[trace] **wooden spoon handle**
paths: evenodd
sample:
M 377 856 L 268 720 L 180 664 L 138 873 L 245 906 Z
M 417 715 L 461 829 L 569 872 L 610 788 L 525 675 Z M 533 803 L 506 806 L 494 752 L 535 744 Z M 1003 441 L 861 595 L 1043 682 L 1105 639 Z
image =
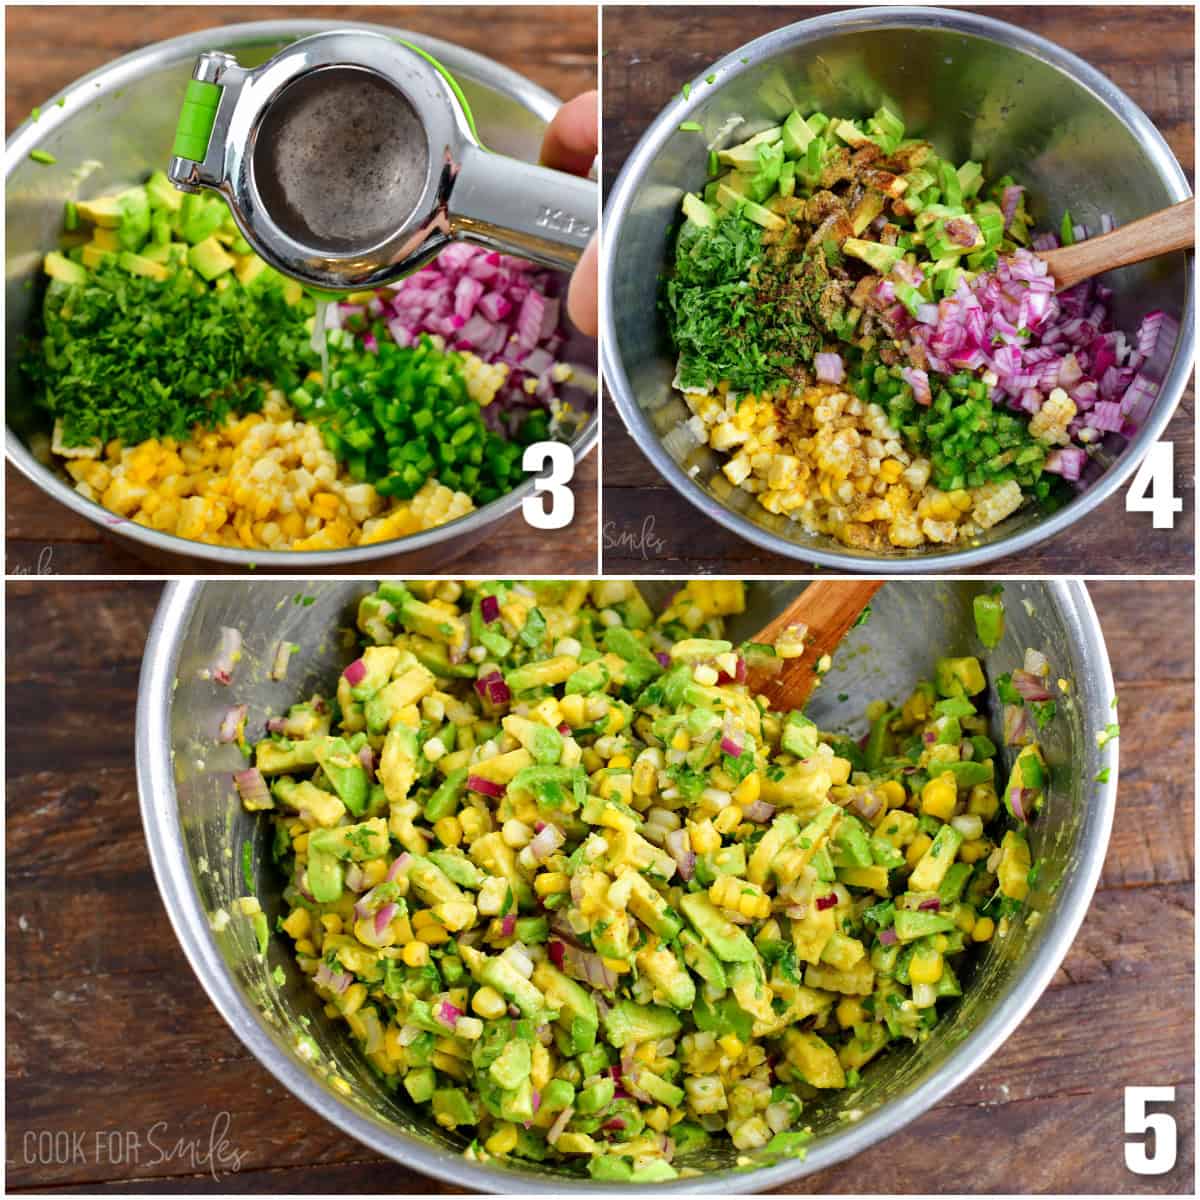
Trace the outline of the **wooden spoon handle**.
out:
M 1063 291 L 1086 279 L 1112 269 L 1135 263 L 1169 252 L 1192 248 L 1195 244 L 1194 197 L 1120 227 L 1106 234 L 1065 247 L 1039 252 L 1055 281 L 1055 292 Z
M 783 660 L 783 668 L 775 675 L 757 668 L 748 670 L 747 684 L 751 695 L 766 695 L 774 708 L 780 711 L 798 710 L 803 708 L 817 681 L 816 665 L 824 655 L 831 654 L 881 586 L 884 581 L 843 579 L 811 582 L 783 612 L 760 631 L 753 640 L 772 645 L 787 628 L 798 625 L 806 625 L 807 633 L 804 655 Z

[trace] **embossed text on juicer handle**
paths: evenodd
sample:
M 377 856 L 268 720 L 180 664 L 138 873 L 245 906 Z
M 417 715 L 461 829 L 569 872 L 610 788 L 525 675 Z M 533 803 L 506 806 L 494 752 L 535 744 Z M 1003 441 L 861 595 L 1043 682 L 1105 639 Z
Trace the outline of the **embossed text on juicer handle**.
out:
M 599 213 L 599 190 L 596 182 L 492 153 L 475 146 L 465 148 L 450 194 L 447 213 L 455 236 L 559 269 L 573 269 L 597 226 Z

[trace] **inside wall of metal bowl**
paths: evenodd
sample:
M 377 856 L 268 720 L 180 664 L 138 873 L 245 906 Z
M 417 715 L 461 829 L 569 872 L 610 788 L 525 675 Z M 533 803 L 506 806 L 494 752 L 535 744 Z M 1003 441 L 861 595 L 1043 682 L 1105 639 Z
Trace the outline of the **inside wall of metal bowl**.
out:
M 220 719 L 232 702 L 249 705 L 248 738 L 260 737 L 265 719 L 316 690 L 330 696 L 340 670 L 355 656 L 353 627 L 357 601 L 372 585 L 349 582 L 318 583 L 302 589 L 312 605 L 297 604 L 296 582 L 209 583 L 202 586 L 177 643 L 177 677 L 168 720 L 177 800 L 194 898 L 209 919 L 244 894 L 242 844 L 251 843 L 254 890 L 274 930 L 284 880 L 271 860 L 268 821 L 244 813 L 233 791 L 230 774 L 245 764 L 236 748 L 214 742 Z M 1061 916 L 1055 898 L 1090 855 L 1103 852 L 1102 817 L 1088 801 L 1100 760 L 1094 736 L 1110 719 L 1110 696 L 1089 660 L 1086 604 L 1066 584 L 1006 583 L 1007 629 L 1001 645 L 985 657 L 992 713 L 1000 711 L 993 680 L 1021 664 L 1026 647 L 1038 647 L 1073 688 L 1043 740 L 1053 782 L 1047 807 L 1029 831 L 1033 853 L 1044 863 L 1023 918 L 1006 937 L 990 944 L 966 979 L 965 993 L 920 1047 L 898 1046 L 865 1068 L 860 1087 L 808 1103 L 805 1117 L 816 1133 L 815 1147 L 930 1079 L 982 1021 L 1021 993 L 1023 967 L 1043 940 L 1057 937 Z M 329 1103 L 347 1107 L 376 1124 L 392 1155 L 403 1160 L 406 1135 L 415 1135 L 438 1153 L 457 1154 L 465 1144 L 381 1085 L 357 1052 L 343 1023 L 330 1021 L 294 962 L 287 936 L 273 933 L 266 958 L 260 958 L 249 920 L 235 914 L 213 938 L 228 975 L 277 1049 L 325 1091 Z M 983 585 L 958 582 L 889 583 L 875 598 L 868 622 L 850 632 L 808 710 L 823 728 L 859 734 L 867 729 L 862 710 L 874 698 L 901 702 L 941 655 L 981 654 L 970 607 Z M 733 639 L 746 639 L 782 608 L 802 584 L 778 581 L 748 583 L 748 612 L 730 622 Z M 223 624 L 240 630 L 244 655 L 228 688 L 200 677 L 215 655 Z M 284 682 L 268 678 L 275 648 L 281 639 L 299 644 Z M 733 1168 L 734 1152 L 727 1148 L 708 1151 L 687 1163 L 709 1172 Z M 651 603 L 660 606 L 679 584 L 642 584 Z M 314 1041 L 315 1057 L 302 1048 L 305 1034 Z M 284 972 L 282 987 L 270 979 L 277 966 Z M 347 1095 L 336 1089 L 334 1076 L 350 1085 Z M 994 718 L 993 739 L 1002 741 Z
M 691 413 L 671 384 L 677 363 L 658 305 L 661 274 L 669 268 L 682 195 L 704 186 L 709 142 L 720 134 L 717 147 L 732 145 L 777 122 L 794 108 L 854 118 L 870 115 L 882 102 L 902 114 L 910 134 L 926 138 L 953 161 L 979 160 L 989 182 L 1010 173 L 1024 186 L 1038 226 L 1057 230 L 1064 209 L 1094 232 L 1106 212 L 1121 225 L 1175 202 L 1150 151 L 1100 98 L 1056 67 L 1011 46 L 944 28 L 869 28 L 870 16 L 856 24 L 848 15 L 841 29 L 765 56 L 717 87 L 694 86 L 688 117 L 704 126 L 702 134 L 672 130 L 647 163 L 615 237 L 611 278 L 614 346 L 629 382 L 630 391 L 669 457 L 692 479 L 693 500 L 709 511 L 724 508 L 798 548 L 829 550 L 834 543 L 782 515 L 771 514 L 719 472 L 727 456 L 715 454 L 680 426 Z M 1192 278 L 1185 254 L 1173 254 L 1102 278 L 1114 291 L 1113 314 L 1117 327 L 1132 332 L 1146 313 L 1161 308 L 1182 323 Z M 1040 522 L 1039 510 L 1028 506 L 982 536 L 980 545 L 1001 540 Z M 1120 438 L 1110 436 L 1092 472 L 1130 451 Z M 881 555 L 836 545 L 838 553 L 871 562 Z M 920 558 L 923 552 L 894 550 L 887 557 Z M 1170 361 L 1155 365 L 1166 376 Z M 1190 342 L 1185 328 L 1179 346 Z
M 48 425 L 44 413 L 36 409 L 15 365 L 22 337 L 31 333 L 44 285 L 41 269 L 42 255 L 56 246 L 62 230 L 64 201 L 86 199 L 146 180 L 150 172 L 168 165 L 182 98 L 197 55 L 191 50 L 164 57 L 118 82 L 88 83 L 69 90 L 65 107 L 45 106 L 39 124 L 48 128 L 38 145 L 55 156 L 57 163 L 48 167 L 25 158 L 13 166 L 6 185 L 6 245 L 7 421 L 22 440 Z M 525 98 L 504 89 L 498 72 L 490 82 L 480 68 L 490 64 L 448 43 L 381 26 L 321 21 L 293 21 L 294 38 L 245 31 L 204 48 L 234 53 L 243 66 L 256 67 L 297 37 L 331 29 L 352 27 L 401 36 L 436 55 L 458 81 L 475 117 L 480 138 L 490 150 L 536 162 L 546 121 L 529 103 L 533 88 Z M 596 377 L 596 343 L 571 329 L 563 355 L 588 378 Z M 578 411 L 594 411 L 596 397 L 590 389 L 571 387 L 568 398 Z

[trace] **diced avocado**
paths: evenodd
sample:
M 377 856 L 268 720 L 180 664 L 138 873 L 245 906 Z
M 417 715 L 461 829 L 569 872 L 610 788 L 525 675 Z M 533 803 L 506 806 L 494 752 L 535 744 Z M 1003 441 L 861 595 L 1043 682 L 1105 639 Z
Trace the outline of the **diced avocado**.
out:
M 542 990 L 550 1007 L 558 1011 L 558 1023 L 571 1035 L 575 1054 L 582 1054 L 594 1046 L 599 1024 L 598 1010 L 594 999 L 585 989 L 558 970 L 548 962 L 544 961 L 537 964 L 532 979 L 534 984 Z
M 742 176 L 735 174 L 730 174 L 718 183 L 716 191 L 716 201 L 722 209 L 731 211 L 735 209 L 746 200 L 749 187 L 749 176 Z
M 149 202 L 145 188 L 140 186 L 121 192 L 116 199 L 121 214 L 117 230 L 119 242 L 123 249 L 132 252 L 138 251 L 149 237 L 151 219 Z
M 151 242 L 144 246 L 140 253 L 141 258 L 159 264 L 166 264 L 170 259 L 170 249 L 168 244 Z
M 695 984 L 670 947 L 661 944 L 655 948 L 642 950 L 637 956 L 638 968 L 654 986 L 656 996 L 660 993 L 673 1008 L 683 1011 L 689 1010 L 695 1002 L 696 996 Z
M 851 213 L 851 221 L 854 234 L 857 239 L 875 219 L 883 213 L 885 202 L 885 198 L 881 193 L 869 190 L 863 194 Z
M 449 658 L 446 646 L 420 636 L 413 635 L 408 639 L 409 647 L 420 663 L 440 678 L 463 678 L 474 679 L 477 673 L 475 665 L 468 661 L 461 663 L 452 663 Z
M 363 668 L 363 675 L 359 682 L 351 686 L 351 696 L 356 700 L 362 701 L 371 697 L 386 684 L 400 661 L 401 649 L 393 645 L 367 647 L 362 653 L 359 660 Z
M 943 825 L 927 850 L 914 869 L 909 879 L 909 889 L 913 891 L 936 891 L 950 865 L 954 860 L 963 841 L 963 835 L 951 825 Z
M 211 237 L 222 227 L 228 211 L 223 201 L 198 194 L 186 194 L 183 199 L 179 212 L 180 222 L 180 233 L 183 239 L 193 245 L 199 244 Z
M 115 262 L 116 256 L 113 251 L 103 248 L 93 241 L 85 245 L 82 249 L 82 265 L 90 271 L 96 271 L 107 262 Z
M 670 1009 L 661 1006 L 639 1005 L 629 1000 L 622 999 L 612 1006 L 602 1019 L 608 1044 L 620 1049 L 629 1042 L 641 1043 L 675 1037 L 682 1027 L 679 1017 Z
M 457 646 L 465 644 L 467 637 L 466 625 L 461 618 L 452 616 L 416 598 L 402 583 L 395 581 L 385 581 L 378 589 L 379 595 L 393 605 L 400 621 L 407 630 L 448 646 Z
M 416 765 L 418 746 L 416 731 L 410 727 L 397 724 L 387 733 L 380 759 L 378 774 L 390 803 L 398 803 L 408 796 L 416 777 Z
M 235 275 L 242 287 L 247 287 L 257 280 L 264 277 L 270 270 L 265 261 L 255 255 L 249 255 L 238 258 L 234 268 Z
M 682 921 L 671 909 L 664 897 L 640 874 L 632 874 L 629 907 L 633 914 L 662 939 L 671 940 L 682 930 Z
M 954 926 L 953 921 L 938 912 L 896 908 L 893 927 L 900 942 L 910 942 L 922 937 L 951 930 Z
M 145 185 L 145 190 L 149 201 L 152 207 L 173 212 L 179 211 L 182 206 L 184 193 L 173 186 L 163 171 L 159 170 L 152 173 Z
M 685 193 L 682 204 L 682 209 L 687 219 L 702 228 L 709 228 L 715 224 L 716 216 L 712 208 L 695 194 Z
M 759 204 L 751 200 L 745 200 L 742 207 L 742 216 L 765 229 L 772 230 L 784 229 L 786 222 L 782 217 Z
M 1005 834 L 1001 844 L 999 862 L 997 868 L 997 879 L 1001 893 L 1011 899 L 1023 902 L 1027 897 L 1029 888 L 1028 877 L 1031 866 L 1031 857 L 1028 844 L 1023 836 L 1015 830 L 1009 830 Z
M 469 768 L 462 767 L 450 772 L 441 784 L 425 802 L 424 813 L 426 820 L 431 823 L 454 814 L 461 802 L 469 775 Z
M 430 851 L 427 858 L 451 881 L 460 887 L 476 890 L 482 885 L 483 877 L 474 863 L 455 847 Z
M 455 1088 L 445 1088 L 434 1091 L 432 1101 L 433 1113 L 439 1124 L 453 1129 L 459 1125 L 477 1125 L 479 1117 L 467 1095 L 463 1090 Z
M 70 285 L 79 285 L 87 282 L 87 272 L 84 267 L 71 261 L 58 251 L 50 251 L 44 257 L 43 264 L 46 274 L 51 278 Z
M 314 830 L 309 836 L 309 848 L 342 859 L 349 859 L 360 862 L 381 857 L 388 851 L 389 840 L 386 822 L 381 818 L 373 818 L 364 822 L 335 828 Z
M 305 767 L 316 767 L 316 740 L 300 740 L 291 742 L 275 741 L 264 741 L 257 744 L 255 754 L 255 765 L 264 776 L 276 775 L 292 772 Z
M 960 790 L 967 790 L 977 785 L 990 782 L 994 776 L 992 763 L 972 760 L 938 763 L 938 771 L 951 774 Z
M 343 869 L 339 860 L 332 855 L 313 847 L 310 839 L 310 848 L 306 873 L 308 889 L 315 900 L 321 903 L 332 903 L 340 900 L 343 890 Z
M 698 974 L 712 989 L 724 991 L 728 986 L 726 974 L 720 959 L 690 930 L 685 929 L 679 935 L 679 940 L 687 966 Z
M 850 814 L 846 814 L 840 823 L 834 839 L 836 850 L 833 860 L 835 868 L 844 867 L 870 867 L 875 863 L 868 835 L 861 822 Z
M 121 222 L 122 211 L 117 196 L 104 196 L 88 200 L 76 201 L 78 216 L 91 223 L 104 228 L 116 230 Z
M 795 840 L 799 832 L 799 822 L 793 814 L 781 813 L 775 817 L 770 826 L 758 843 L 750 857 L 746 877 L 751 883 L 761 886 L 766 882 L 772 862 L 783 848 Z
M 209 283 L 232 270 L 235 265 L 235 260 L 213 236 L 193 245 L 188 257 L 189 265 Z
M 964 693 L 968 696 L 975 695 L 983 691 L 986 686 L 986 681 L 978 659 L 971 656 L 957 658 L 943 658 L 938 660 L 936 666 L 936 684 L 939 694 L 947 697 Z
M 798 711 L 792 710 L 781 728 L 780 739 L 782 749 L 802 759 L 808 758 L 815 754 L 819 743 L 819 734 L 816 724 Z
M 845 1086 L 845 1074 L 834 1049 L 815 1032 L 790 1029 L 784 1035 L 785 1055 L 788 1061 L 811 1086 L 819 1088 L 841 1088 Z
M 682 1089 L 656 1075 L 645 1068 L 641 1068 L 638 1072 L 637 1079 L 637 1086 L 655 1101 L 670 1108 L 677 1108 L 683 1103 L 684 1093 Z
M 160 282 L 165 281 L 171 274 L 166 266 L 129 251 L 122 251 L 118 256 L 118 265 L 131 274 L 156 280 Z
M 316 754 L 318 762 L 341 800 L 353 815 L 359 816 L 365 811 L 369 790 L 369 782 L 366 770 L 357 754 L 352 751 L 345 739 L 338 737 L 328 737 L 317 743 Z
M 436 1085 L 435 1071 L 430 1067 L 422 1067 L 409 1071 L 404 1077 L 404 1086 L 413 1102 L 420 1104 L 430 1101 L 433 1097 Z
M 724 962 L 754 961 L 757 957 L 756 951 L 744 931 L 725 918 L 703 893 L 690 893 L 681 898 L 680 905 L 685 915 L 699 935 Z
M 892 246 L 866 241 L 856 238 L 846 238 L 840 248 L 843 254 L 859 259 L 867 264 L 879 274 L 885 275 L 891 271 L 903 256 L 903 248 L 897 245 Z
M 522 1082 L 529 1078 L 532 1064 L 531 1048 L 528 1042 L 518 1039 L 514 1039 L 507 1042 L 500 1054 L 489 1066 L 489 1073 L 499 1086 L 507 1090 L 515 1089 Z
M 1014 763 L 1004 793 L 1004 805 L 1012 816 L 1017 817 L 1013 802 L 1013 793 L 1019 790 L 1021 794 L 1020 810 L 1023 815 L 1019 818 L 1027 823 L 1042 806 L 1048 774 L 1047 764 L 1036 742 L 1022 748 Z
M 92 234 L 92 242 L 97 246 L 105 250 L 115 252 L 121 249 L 118 236 L 115 230 L 96 226 Z
M 331 793 L 316 787 L 310 781 L 295 782 L 288 776 L 283 776 L 272 787 L 276 797 L 293 809 L 310 812 L 321 826 L 331 828 L 337 825 L 347 810 L 341 800 Z
M 410 854 L 410 861 L 407 871 L 410 884 L 424 901 L 431 906 L 444 903 L 458 903 L 466 901 L 467 897 L 447 874 L 433 860 Z
M 798 111 L 793 111 L 784 122 L 782 129 L 782 141 L 785 153 L 791 158 L 799 158 L 805 151 L 814 134 L 807 123 Z

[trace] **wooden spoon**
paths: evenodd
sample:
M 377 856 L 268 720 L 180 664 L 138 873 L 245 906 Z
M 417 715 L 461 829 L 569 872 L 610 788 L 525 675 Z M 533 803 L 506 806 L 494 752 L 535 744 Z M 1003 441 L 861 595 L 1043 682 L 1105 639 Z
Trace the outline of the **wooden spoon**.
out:
M 1118 228 L 1110 232 L 1069 246 L 1036 253 L 1046 264 L 1055 281 L 1055 291 L 1060 292 L 1098 274 L 1173 251 L 1195 248 L 1194 198 L 1190 198 Z
M 831 654 L 881 586 L 884 581 L 842 579 L 811 582 L 784 611 L 761 630 L 753 641 L 771 644 L 789 627 L 803 625 L 807 630 L 805 650 L 803 656 L 783 660 L 783 668 L 774 674 L 755 668 L 748 669 L 747 684 L 750 695 L 766 695 L 774 708 L 780 711 L 799 710 L 803 708 L 818 680 L 816 666 L 824 655 Z

